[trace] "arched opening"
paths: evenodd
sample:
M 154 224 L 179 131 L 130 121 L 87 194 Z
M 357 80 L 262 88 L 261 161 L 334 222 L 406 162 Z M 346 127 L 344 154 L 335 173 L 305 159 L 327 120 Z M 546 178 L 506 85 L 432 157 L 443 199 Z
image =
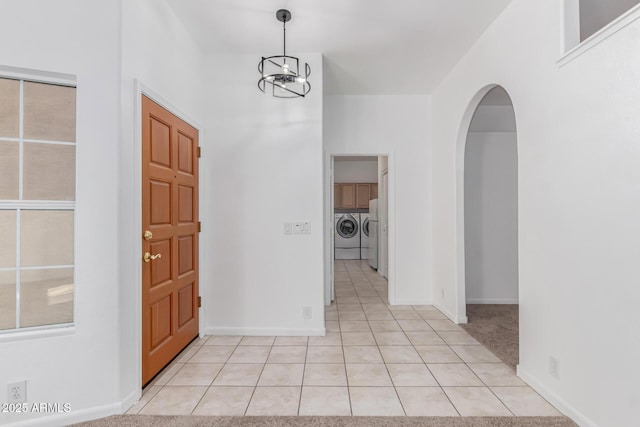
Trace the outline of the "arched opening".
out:
M 470 119 L 461 157 L 463 176 L 460 183 L 463 187 L 459 209 L 462 213 L 459 241 L 463 251 L 459 273 L 463 288 L 460 296 L 468 322 L 465 328 L 514 369 L 518 362 L 518 163 L 515 113 L 511 99 L 502 87 L 494 86 L 482 95 Z

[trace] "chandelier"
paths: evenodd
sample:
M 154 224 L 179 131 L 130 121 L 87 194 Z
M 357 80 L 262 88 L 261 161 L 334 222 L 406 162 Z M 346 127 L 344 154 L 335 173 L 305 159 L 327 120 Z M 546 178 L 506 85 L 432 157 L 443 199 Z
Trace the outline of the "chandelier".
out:
M 266 93 L 268 87 L 271 86 L 272 96 L 280 98 L 288 98 L 305 97 L 310 91 L 311 87 L 308 78 L 311 72 L 310 67 L 307 63 L 303 64 L 301 73 L 301 65 L 298 58 L 286 55 L 286 22 L 291 20 L 291 12 L 285 9 L 281 9 L 276 12 L 276 19 L 283 23 L 283 54 L 272 56 L 262 58 L 258 65 L 258 69 L 261 76 L 257 85 L 261 91 Z

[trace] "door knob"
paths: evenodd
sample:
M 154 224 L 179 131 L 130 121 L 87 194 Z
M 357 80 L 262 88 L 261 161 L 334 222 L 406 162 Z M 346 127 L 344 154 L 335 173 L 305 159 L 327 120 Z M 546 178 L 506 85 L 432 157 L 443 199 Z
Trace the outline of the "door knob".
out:
M 147 230 L 146 230 L 143 235 L 143 238 L 148 241 L 149 240 L 151 240 L 153 236 L 153 233 L 151 231 Z
M 149 263 L 150 261 L 155 260 L 159 258 L 161 258 L 161 254 L 152 255 L 151 253 L 147 252 L 146 252 L 143 257 L 143 259 L 145 263 Z

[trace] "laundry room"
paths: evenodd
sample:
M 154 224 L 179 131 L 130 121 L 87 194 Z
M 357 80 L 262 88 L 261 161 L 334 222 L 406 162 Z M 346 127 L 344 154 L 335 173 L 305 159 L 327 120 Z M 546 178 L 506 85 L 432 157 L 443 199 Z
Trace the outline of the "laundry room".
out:
M 387 217 L 386 189 L 387 163 L 387 156 L 335 156 L 334 161 L 334 256 L 335 260 L 359 260 L 363 267 L 368 265 L 371 269 L 376 270 L 383 277 L 387 276 Z

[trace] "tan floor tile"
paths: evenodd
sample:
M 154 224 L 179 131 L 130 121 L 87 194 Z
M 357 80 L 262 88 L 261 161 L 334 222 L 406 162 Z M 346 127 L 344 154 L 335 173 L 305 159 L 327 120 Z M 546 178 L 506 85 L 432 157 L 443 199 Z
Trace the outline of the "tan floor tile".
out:
M 167 367 L 166 367 L 150 385 L 157 385 L 161 386 L 166 385 L 169 380 L 185 365 L 181 363 L 175 363 Z
M 278 363 L 282 364 L 299 363 L 304 363 L 306 358 L 307 346 L 280 346 L 276 347 L 274 346 L 271 350 L 266 363 Z
M 333 312 L 331 312 L 325 313 L 325 320 L 333 321 L 337 321 L 339 318 L 337 311 Z
M 177 387 L 165 386 L 158 392 L 140 412 L 140 414 L 151 415 L 190 415 L 206 391 L 208 387 Z
M 417 311 L 420 316 L 425 320 L 443 320 L 448 319 L 447 316 L 440 312 L 440 311 L 436 309 L 434 310 L 421 310 Z
M 389 304 L 388 309 L 393 312 L 400 311 L 414 311 L 412 306 L 406 305 L 390 305 Z
M 313 336 L 309 337 L 308 345 L 309 347 L 314 346 L 341 346 L 342 344 L 341 338 L 341 334 L 337 332 L 327 332 L 325 336 Z
M 280 336 L 275 339 L 273 346 L 301 346 L 303 345 L 306 346 L 308 342 L 309 337 L 305 336 Z
M 394 320 L 386 320 L 384 321 L 369 321 L 369 324 L 372 331 L 377 332 L 375 331 L 382 332 L 401 332 L 402 330 L 399 324 Z
M 244 415 L 254 390 L 254 387 L 214 387 L 209 388 L 200 402 L 193 412 L 193 415 L 208 416 L 239 416 Z
M 342 342 L 344 346 L 361 345 L 376 345 L 376 342 L 372 333 L 373 332 L 342 332 Z
M 448 346 L 444 345 L 445 346 L 415 346 L 416 351 L 418 352 L 425 363 L 461 363 L 462 361 L 452 349 Z
M 257 385 L 260 386 L 301 386 L 302 384 L 303 375 L 305 364 L 266 364 L 263 370 Z
M 397 387 L 404 387 L 423 386 L 425 387 L 438 386 L 438 383 L 424 364 L 387 364 L 387 368 L 391 377 L 393 384 Z
M 365 297 L 377 297 L 378 295 L 376 291 L 372 287 L 369 289 L 358 290 L 357 293 L 360 298 Z
M 488 388 L 484 387 L 443 387 L 443 389 L 458 411 L 463 416 L 511 416 L 512 414 Z
M 403 331 L 407 332 L 408 331 L 432 331 L 432 328 L 428 325 L 426 321 L 422 320 L 397 320 L 398 324 L 399 324 Z
M 339 321 L 331 321 L 327 320 L 326 322 L 325 320 L 325 327 L 327 332 L 340 332 L 340 330 Z
M 354 416 L 404 416 L 405 414 L 394 388 L 392 387 L 349 387 L 349 391 L 351 399 L 352 411 Z
M 429 345 L 427 346 L 438 345 L 447 345 L 440 337 L 436 332 L 430 331 L 409 331 L 405 333 L 406 335 L 413 345 L 418 346 Z
M 189 359 L 189 363 L 222 363 L 226 362 L 236 347 L 232 346 L 208 346 L 206 345 L 201 347 L 194 356 Z
M 503 363 L 469 363 L 468 365 L 481 380 L 488 386 L 503 386 L 507 387 L 512 386 L 516 387 L 519 386 L 525 386 L 526 384 L 516 376 L 516 374 L 510 367 Z
M 271 346 L 275 340 L 275 337 L 271 336 L 244 336 L 238 345 L 245 346 Z
M 355 311 L 353 312 L 340 312 L 339 317 L 340 321 L 363 321 L 367 320 L 367 316 L 366 318 L 364 311 Z
M 517 416 L 561 416 L 561 414 L 550 404 L 532 389 L 526 386 L 524 387 L 492 387 L 491 389 L 504 404 Z
M 373 387 L 386 386 L 393 386 L 385 365 L 383 364 L 346 364 L 347 376 L 349 386 L 352 387 L 369 386 Z
M 194 346 L 189 348 L 182 351 L 178 357 L 176 357 L 175 362 L 178 363 L 186 363 L 200 350 L 202 346 Z
M 446 395 L 440 387 L 397 387 L 396 389 L 404 409 L 408 416 L 446 416 L 455 417 L 459 415 L 458 413 Z
M 344 363 L 344 357 L 342 347 L 334 346 L 317 346 L 313 347 L 308 347 L 307 354 L 306 363 Z
M 427 320 L 427 323 L 436 331 L 464 331 L 459 325 L 457 325 L 448 319 L 442 319 L 440 320 Z
M 360 303 L 367 304 L 385 304 L 379 296 L 361 296 L 360 298 L 359 296 L 360 302 Z
M 351 416 L 351 408 L 348 387 L 305 387 L 302 388 L 302 392 L 299 411 L 299 415 L 304 416 Z
M 462 387 L 483 386 L 483 384 L 479 378 L 464 364 L 427 364 L 429 369 L 438 382 L 440 386 Z
M 340 328 L 342 332 L 359 332 L 370 331 L 369 322 L 365 321 L 340 321 Z
M 218 363 L 220 364 L 186 364 L 169 380 L 168 385 L 179 386 L 209 386 L 222 368 L 224 364 Z
M 445 342 L 450 345 L 479 345 L 481 344 L 471 337 L 467 332 L 453 331 L 442 331 L 438 333 Z
M 378 345 L 381 346 L 397 346 L 395 345 L 406 346 L 411 345 L 404 332 L 374 332 L 374 336 Z
M 384 363 L 380 353 L 377 346 L 348 346 L 344 348 L 344 354 L 345 362 L 348 363 L 358 364 L 365 363 L 377 363 L 379 364 Z
M 145 388 L 141 397 L 125 414 L 138 414 L 143 408 L 163 387 L 158 385 L 154 385 Z
M 395 319 L 391 312 L 387 310 L 383 310 L 385 311 L 368 311 L 366 312 L 366 316 L 367 320 L 372 321 L 379 321 L 386 320 L 390 321 Z
M 389 307 L 386 304 L 382 303 L 376 303 L 372 304 L 363 304 L 363 309 L 367 314 L 369 313 L 380 312 L 389 311 Z
M 497 357 L 483 346 L 468 345 L 470 346 L 451 346 L 451 347 L 465 363 L 473 363 L 494 362 L 498 363 L 502 361 Z
M 232 354 L 228 360 L 228 363 L 265 363 L 272 347 L 266 346 L 260 346 L 248 345 L 246 346 L 238 346 Z
M 380 346 L 380 351 L 384 359 L 385 363 L 396 363 L 394 364 L 403 363 L 423 363 L 423 361 L 419 354 L 416 351 L 413 346 Z
M 353 294 L 355 295 L 349 296 L 343 296 L 339 298 L 339 304 L 360 304 L 360 300 L 357 295 Z
M 308 364 L 305 366 L 303 386 L 347 386 L 347 378 L 344 364 Z
M 257 387 L 254 392 L 246 412 L 246 415 L 254 416 L 258 415 L 267 416 L 284 416 L 297 415 L 299 404 L 301 391 L 301 387 Z
M 359 312 L 363 311 L 362 306 L 360 303 L 338 303 L 338 313 L 340 314 L 343 312 L 348 312 L 352 311 Z
M 239 344 L 243 336 L 209 336 L 204 345 L 216 345 L 231 346 L 235 346 Z
M 416 312 L 407 310 L 408 311 L 397 311 L 393 313 L 394 318 L 397 320 L 420 320 L 422 319 L 420 315 Z
M 264 366 L 263 364 L 226 364 L 222 369 L 212 384 L 215 386 L 255 386 L 262 371 Z

